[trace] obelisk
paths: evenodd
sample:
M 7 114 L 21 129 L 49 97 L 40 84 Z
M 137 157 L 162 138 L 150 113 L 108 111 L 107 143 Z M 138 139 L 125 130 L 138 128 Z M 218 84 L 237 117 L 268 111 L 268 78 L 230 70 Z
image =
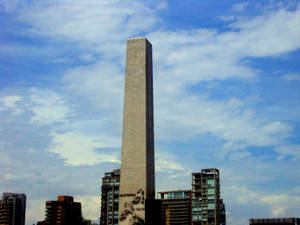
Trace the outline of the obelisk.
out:
M 123 118 L 122 150 L 121 165 L 120 190 L 119 199 L 119 225 L 150 224 L 150 220 L 151 216 L 148 202 L 155 198 L 155 179 L 154 156 L 154 132 L 153 109 L 153 83 L 152 60 L 152 45 L 146 38 L 138 37 L 127 41 L 126 69 L 125 82 L 124 111 Z

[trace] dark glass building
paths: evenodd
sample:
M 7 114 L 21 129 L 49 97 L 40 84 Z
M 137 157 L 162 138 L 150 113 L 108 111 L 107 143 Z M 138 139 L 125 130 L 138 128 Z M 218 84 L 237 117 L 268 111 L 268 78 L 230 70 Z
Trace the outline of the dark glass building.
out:
M 200 173 L 192 173 L 192 225 L 222 225 L 226 224 L 226 219 L 225 206 L 222 199 L 220 199 L 220 183 L 219 170 L 215 168 L 209 169 L 202 169 Z
M 82 221 L 81 207 L 81 203 L 78 202 L 74 202 L 72 196 L 58 196 L 58 197 L 57 201 L 46 201 L 45 222 L 46 225 L 81 225 Z
M 100 225 L 118 225 L 118 217 L 119 201 L 119 197 L 120 175 L 120 169 L 117 169 L 110 172 L 105 173 L 105 175 L 102 179 L 101 194 L 101 210 L 100 221 Z
M 26 200 L 26 196 L 25 194 L 7 193 L 3 193 L 3 196 L 1 201 L 0 202 L 0 225 L 24 225 L 25 223 Z

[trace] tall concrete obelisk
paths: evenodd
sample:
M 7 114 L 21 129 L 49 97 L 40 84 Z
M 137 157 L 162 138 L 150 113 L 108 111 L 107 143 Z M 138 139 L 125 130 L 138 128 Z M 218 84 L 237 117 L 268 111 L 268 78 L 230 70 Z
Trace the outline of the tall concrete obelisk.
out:
M 121 172 L 120 183 L 119 206 L 119 225 L 148 224 L 151 217 L 148 202 L 155 198 L 155 179 L 154 156 L 154 132 L 153 109 L 153 83 L 152 60 L 152 45 L 147 39 L 138 37 L 127 41 L 126 69 L 124 107 L 122 145 Z

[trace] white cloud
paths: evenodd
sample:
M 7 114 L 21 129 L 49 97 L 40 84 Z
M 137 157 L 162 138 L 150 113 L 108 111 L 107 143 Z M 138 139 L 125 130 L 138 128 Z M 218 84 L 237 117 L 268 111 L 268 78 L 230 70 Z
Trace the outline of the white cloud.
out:
M 242 210 L 239 212 L 244 214 L 245 210 L 252 210 L 246 213 L 249 215 L 255 215 L 253 217 L 261 217 L 263 214 L 263 217 L 296 217 L 299 210 L 300 196 L 294 196 L 288 193 L 286 194 L 272 194 L 260 191 L 254 190 L 244 186 L 237 186 L 232 186 L 226 187 L 225 196 L 225 205 L 227 201 L 227 211 L 231 211 L 233 206 L 230 204 L 234 204 L 235 210 Z M 229 224 L 239 225 L 234 221 L 237 219 L 241 219 L 242 215 L 237 215 L 236 212 L 230 214 L 228 220 Z M 228 202 L 230 202 L 229 205 L 229 210 L 228 209 Z
M 234 103 L 230 100 L 218 101 L 212 101 L 208 98 L 193 97 L 185 90 L 191 85 L 197 85 L 204 81 L 209 81 L 235 79 L 252 79 L 259 73 L 242 60 L 246 57 L 252 57 L 273 56 L 295 50 L 300 47 L 299 37 L 300 33 L 294 28 L 299 26 L 300 9 L 293 11 L 288 11 L 283 8 L 277 11 L 267 11 L 262 15 L 252 19 L 239 20 L 231 25 L 233 30 L 220 33 L 215 30 L 201 29 L 189 31 L 156 31 L 147 35 L 153 44 L 155 64 L 158 71 L 155 75 L 155 95 L 160 97 L 155 99 L 157 124 L 159 138 L 166 139 L 189 138 L 201 134 L 209 133 L 226 142 L 235 148 L 245 148 L 250 145 L 259 146 L 272 146 L 280 144 L 288 137 L 292 129 L 288 124 L 257 117 L 254 110 L 241 103 L 244 99 L 239 100 Z M 62 77 L 69 93 L 80 98 L 86 98 L 91 105 L 99 110 L 106 120 L 114 123 L 120 130 L 120 124 L 115 123 L 115 118 L 121 118 L 121 110 L 123 90 L 122 86 L 123 74 L 122 66 L 124 62 L 125 40 L 133 34 L 154 28 L 156 21 L 155 12 L 146 5 L 132 0 L 130 8 L 127 1 L 123 2 L 117 1 L 89 2 L 60 0 L 56 5 L 41 3 L 35 5 L 25 14 L 29 17 L 25 20 L 32 24 L 38 33 L 53 37 L 66 38 L 70 41 L 84 43 L 88 46 L 93 46 L 93 50 L 99 51 L 104 57 L 101 61 L 89 66 L 71 69 Z M 61 115 L 53 118 L 59 121 L 67 114 L 67 108 L 61 108 Z M 240 9 L 246 6 L 247 2 L 235 7 Z M 42 121 L 41 117 L 34 120 Z M 97 29 L 100 23 L 102 29 Z
M 6 96 L 4 97 L 0 100 L 2 103 L 5 109 L 6 108 L 12 108 L 16 107 L 16 103 L 22 100 L 22 97 L 18 96 Z
M 74 196 L 74 201 L 79 202 L 81 202 L 83 218 L 95 221 L 98 223 L 100 210 L 100 204 L 101 200 L 100 195 L 77 195 L 79 196 Z
M 247 109 L 247 105 L 239 101 L 214 101 L 202 98 L 188 97 L 172 98 L 171 96 L 163 101 L 159 100 L 156 113 L 157 125 L 157 136 L 161 139 L 169 140 L 190 138 L 200 134 L 209 133 L 227 142 L 222 148 L 232 150 L 242 148 L 249 146 L 274 146 L 283 143 L 290 135 L 293 129 L 290 125 L 280 122 L 270 122 L 258 118 L 253 111 Z M 168 106 L 167 109 L 164 105 Z
M 42 221 L 45 220 L 45 199 L 31 199 L 30 196 L 27 196 L 26 217 L 26 221 L 29 221 L 37 223 L 38 221 Z M 28 225 L 28 222 L 27 223 Z
M 256 72 L 240 61 L 238 57 L 238 52 L 228 48 L 229 43 L 218 43 L 220 38 L 222 38 L 222 34 L 218 35 L 215 31 L 201 29 L 199 30 L 172 32 L 158 31 L 149 34 L 149 39 L 153 42 L 154 60 L 158 73 L 156 73 L 157 78 L 161 87 L 163 87 L 163 91 L 172 93 L 176 90 L 181 91 L 188 85 L 194 85 L 202 81 L 224 80 L 232 78 L 244 79 L 244 78 L 248 79 L 254 76 Z M 159 86 L 156 93 L 160 94 Z
M 300 82 L 300 74 L 287 74 L 283 76 L 282 77 L 282 78 L 288 81 L 296 81 Z
M 245 1 L 247 2 L 238 3 L 234 5 L 233 4 L 232 10 L 236 12 L 240 12 L 244 11 L 247 6 L 248 6 L 249 2 Z
M 90 54 L 86 54 L 81 56 L 80 55 L 80 59 L 85 61 L 86 62 L 94 62 L 96 59 L 94 55 Z
M 220 16 L 219 18 L 224 21 L 231 21 L 235 20 L 236 17 L 232 15 L 228 16 Z
M 52 133 L 53 139 L 52 147 L 50 148 L 50 152 L 57 153 L 61 157 L 66 160 L 66 164 L 74 166 L 85 165 L 94 165 L 102 162 L 119 163 L 120 161 L 118 152 L 105 152 L 107 153 L 96 152 L 97 149 L 104 148 L 114 148 L 118 147 L 119 142 L 110 136 L 106 136 L 98 135 L 97 138 L 73 132 L 61 134 L 57 133 Z
M 297 11 L 288 11 L 283 8 L 277 11 L 268 12 L 262 15 L 249 20 L 241 20 L 233 24 L 232 27 L 241 31 L 236 32 L 237 36 L 232 34 L 230 39 L 226 39 L 232 42 L 227 46 L 232 49 L 238 49 L 247 56 L 254 57 L 274 56 L 293 51 L 300 48 L 300 40 L 299 42 L 300 31 L 295 28 L 300 26 L 300 8 L 298 4 Z M 227 40 L 223 38 L 229 35 L 227 34 L 222 37 L 223 41 Z
M 95 1 L 73 0 L 75 1 L 65 0 L 59 0 L 54 3 L 51 1 L 35 2 L 23 11 L 19 19 L 28 22 L 34 26 L 32 32 L 48 36 L 62 41 L 66 38 L 70 41 L 75 41 L 81 46 L 89 47 L 91 49 L 97 51 L 105 52 L 105 57 L 108 57 L 112 54 L 117 57 L 124 49 L 120 43 L 124 43 L 129 38 L 141 32 L 151 29 L 156 22 L 155 12 L 144 3 L 136 0 Z
M 185 171 L 184 167 L 173 159 L 172 155 L 168 154 L 164 153 L 166 154 L 158 154 L 155 158 L 155 162 L 156 162 L 155 166 L 155 170 L 158 172 L 162 172 L 171 174 L 174 173 L 179 173 L 182 175 L 183 171 L 184 173 Z
M 213 30 L 201 29 L 189 31 L 156 31 L 147 35 L 153 44 L 155 68 L 155 95 L 160 97 L 155 99 L 155 103 L 158 137 L 162 139 L 184 139 L 207 133 L 211 134 L 219 139 L 226 141 L 224 148 L 243 149 L 249 146 L 277 146 L 285 142 L 290 136 L 293 129 L 289 124 L 267 118 L 258 117 L 252 105 L 247 103 L 248 99 L 239 99 L 211 100 L 208 96 L 196 97 L 199 93 L 192 93 L 188 91 L 190 86 L 201 86 L 201 82 L 233 79 L 246 80 L 253 80 L 259 73 L 243 60 L 248 57 L 272 57 L 292 51 L 300 48 L 299 30 L 294 29 L 300 25 L 300 7 L 295 11 L 288 11 L 283 8 L 277 11 L 266 11 L 263 15 L 250 19 L 239 20 L 231 25 L 234 30 L 219 33 Z
M 62 79 L 67 89 L 71 95 L 82 98 L 83 97 L 91 103 L 91 107 L 98 109 L 107 110 L 111 110 L 110 113 L 113 113 L 117 110 L 121 110 L 123 92 L 122 83 L 124 76 L 121 67 L 109 60 L 104 60 L 89 66 L 85 66 L 74 68 L 66 72 Z
M 275 217 L 282 217 L 286 216 L 289 211 L 297 211 L 297 209 L 300 203 L 300 197 L 298 196 L 293 196 L 285 194 L 281 194 L 277 195 L 265 195 L 260 198 L 260 201 L 267 203 L 271 208 L 271 215 Z M 292 216 L 294 215 L 290 215 L 288 216 Z
M 14 115 L 20 115 L 23 111 L 23 110 L 18 104 L 24 99 L 20 96 L 16 95 L 8 95 L 1 98 L 0 99 L 0 111 L 12 110 Z
M 36 123 L 41 125 L 45 125 L 57 122 L 66 122 L 69 116 L 70 117 L 71 116 L 71 112 L 69 108 L 66 104 L 66 100 L 61 96 L 55 92 L 51 90 L 43 90 L 32 88 L 31 91 L 31 96 L 30 96 L 32 103 L 32 105 L 30 105 L 30 109 L 36 114 L 31 118 L 31 123 Z
M 11 158 L 10 158 L 8 153 L 4 151 L 4 149 L 1 145 L 0 158 L 0 164 L 3 165 L 8 166 L 12 164 Z
M 7 13 L 9 13 L 16 10 L 16 9 L 22 5 L 22 1 L 20 0 L 2 0 L 0 3 L 0 12 L 3 11 Z
M 168 6 L 168 2 L 166 1 L 159 1 L 159 2 L 156 7 L 156 9 L 162 10 L 160 9 L 166 9 Z
M 300 31 L 294 28 L 300 26 L 300 6 L 297 11 L 289 11 L 282 9 L 278 11 L 266 13 L 253 19 L 243 20 L 239 20 L 231 25 L 234 30 L 220 33 L 213 30 L 201 29 L 189 31 L 178 31 L 174 32 L 168 31 L 157 31 L 153 32 L 148 35 L 153 44 L 154 53 L 154 57 L 160 76 L 160 82 L 163 82 L 165 88 L 172 81 L 174 88 L 182 88 L 189 84 L 196 84 L 202 81 L 222 80 L 226 79 L 237 78 L 241 79 L 254 77 L 258 72 L 250 67 L 247 63 L 242 61 L 246 57 L 259 57 L 274 56 L 299 49 L 300 45 L 299 37 Z M 176 85 L 174 81 L 178 81 Z
M 294 157 L 296 159 L 300 159 L 300 145 L 280 145 L 282 146 L 277 146 L 275 149 L 275 151 L 279 153 L 282 157 L 280 158 L 281 160 L 283 156 L 285 156 L 290 155 Z

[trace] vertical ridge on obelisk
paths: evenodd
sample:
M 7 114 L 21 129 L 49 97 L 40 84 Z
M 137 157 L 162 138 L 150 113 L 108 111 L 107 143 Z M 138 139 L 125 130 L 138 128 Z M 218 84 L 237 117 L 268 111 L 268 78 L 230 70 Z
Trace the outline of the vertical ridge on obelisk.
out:
M 153 110 L 153 92 L 152 57 L 152 45 L 146 38 L 135 38 L 127 41 L 126 69 L 125 86 L 123 123 L 122 146 L 121 173 L 120 183 L 119 206 L 119 225 L 131 225 L 137 222 L 143 222 L 147 224 L 148 212 L 146 201 L 155 197 L 155 180 L 154 157 L 154 133 Z

